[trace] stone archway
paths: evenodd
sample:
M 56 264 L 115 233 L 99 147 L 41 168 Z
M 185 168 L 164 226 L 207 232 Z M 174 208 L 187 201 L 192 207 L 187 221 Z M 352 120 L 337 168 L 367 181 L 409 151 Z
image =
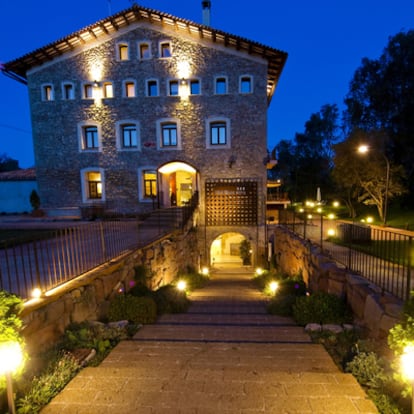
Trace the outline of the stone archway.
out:
M 240 256 L 240 243 L 246 238 L 241 233 L 233 232 L 229 232 L 227 233 L 223 233 L 216 237 L 211 244 L 210 249 L 210 265 L 222 265 L 238 267 L 242 266 L 243 262 Z

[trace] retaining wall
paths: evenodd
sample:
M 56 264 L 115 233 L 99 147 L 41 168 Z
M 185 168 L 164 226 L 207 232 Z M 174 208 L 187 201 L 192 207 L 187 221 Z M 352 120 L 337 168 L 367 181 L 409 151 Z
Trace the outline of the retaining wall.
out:
M 29 350 L 35 353 L 48 348 L 60 338 L 69 324 L 89 320 L 104 320 L 111 300 L 117 293 L 121 287 L 127 291 L 132 286 L 135 273 L 134 268 L 139 265 L 144 265 L 154 273 L 148 284 L 153 289 L 172 282 L 180 270 L 184 270 L 189 265 L 198 267 L 199 256 L 196 247 L 196 231 L 190 231 L 183 234 L 172 234 L 142 248 L 128 253 L 65 284 L 49 293 L 45 297 L 29 301 L 25 306 L 22 316 L 24 323 L 23 333 Z
M 322 291 L 335 294 L 346 299 L 355 316 L 356 323 L 367 329 L 371 337 L 378 338 L 386 337 L 393 326 L 400 321 L 402 306 L 402 301 L 392 295 L 382 291 L 379 287 L 359 275 L 351 273 L 345 268 L 336 263 L 326 251 L 321 251 L 320 247 L 307 240 L 302 239 L 283 227 L 276 227 L 274 231 L 274 251 L 279 269 L 286 274 L 293 275 L 302 274 L 303 278 L 311 292 Z

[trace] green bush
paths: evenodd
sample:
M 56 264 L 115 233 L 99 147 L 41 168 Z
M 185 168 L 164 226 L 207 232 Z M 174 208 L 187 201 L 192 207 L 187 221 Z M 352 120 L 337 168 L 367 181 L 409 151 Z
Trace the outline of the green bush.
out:
M 169 313 L 182 313 L 187 311 L 190 303 L 185 291 L 178 290 L 175 286 L 171 285 L 167 285 L 160 287 L 157 291 L 153 292 L 152 297 L 155 301 L 157 306 L 158 314 Z
M 128 294 L 126 295 L 118 295 L 110 304 L 108 312 L 108 319 L 111 321 L 127 320 L 136 324 L 150 324 L 155 322 L 157 317 L 157 307 L 155 301 L 150 297 L 138 297 Z
M 349 311 L 346 306 L 345 302 L 335 295 L 323 292 L 317 292 L 309 296 L 297 297 L 295 304 L 293 306 L 293 317 L 298 324 L 304 326 L 309 323 L 315 323 L 326 324 L 330 323 L 337 324 L 348 322 L 352 319 Z
M 276 294 L 275 297 L 270 300 L 267 306 L 267 312 L 270 314 L 284 316 L 292 316 L 293 312 L 293 305 L 295 304 L 297 296 L 290 294 L 284 295 Z
M 353 375 L 361 385 L 371 388 L 378 389 L 383 389 L 388 379 L 385 373 L 383 363 L 377 355 L 373 352 L 360 352 L 346 366 L 346 371 L 352 373 Z
M 56 394 L 62 390 L 65 386 L 76 374 L 79 371 L 80 367 L 79 363 L 68 353 L 61 353 L 51 361 L 46 370 L 41 376 L 32 379 L 30 388 L 25 394 L 25 396 L 19 399 L 16 404 L 18 414 L 34 414 L 39 412 Z

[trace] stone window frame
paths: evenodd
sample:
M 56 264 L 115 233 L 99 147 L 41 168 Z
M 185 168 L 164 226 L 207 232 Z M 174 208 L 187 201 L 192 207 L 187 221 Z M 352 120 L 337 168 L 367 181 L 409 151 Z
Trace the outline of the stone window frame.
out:
M 87 120 L 78 123 L 78 137 L 79 153 L 96 153 L 102 151 L 102 129 L 100 123 L 92 120 Z M 96 127 L 98 136 L 98 148 L 84 148 L 84 135 L 86 127 Z
M 191 78 L 190 80 L 189 78 L 188 84 L 189 92 L 189 96 L 198 96 L 202 94 L 202 80 L 198 78 Z M 196 94 L 191 93 L 192 89 L 192 83 L 195 83 L 193 82 L 197 82 L 199 86 L 199 92 L 200 93 Z
M 70 81 L 63 81 L 61 84 L 62 100 L 75 100 L 75 94 L 76 92 L 75 83 Z M 69 95 L 70 95 L 71 93 L 72 97 L 69 97 L 67 91 L 70 90 L 71 92 Z M 69 85 L 70 89 L 67 88 Z
M 155 171 L 156 173 L 156 192 L 158 195 L 158 185 L 159 187 L 158 172 L 157 167 L 153 165 L 148 165 L 140 167 L 139 167 L 137 171 L 138 179 L 138 198 L 139 202 L 148 203 L 153 203 L 153 200 L 150 198 L 145 196 L 144 175 L 145 171 Z
M 137 97 L 137 82 L 133 79 L 126 79 L 122 81 L 122 96 L 125 98 L 133 98 Z M 133 85 L 134 93 L 134 95 L 128 95 L 128 85 Z
M 224 75 L 219 75 L 214 77 L 214 94 L 217 95 L 227 95 L 229 92 L 228 80 L 228 76 Z M 218 92 L 218 81 L 220 80 L 222 79 L 224 80 L 225 90 L 223 93 Z
M 55 99 L 55 94 L 54 87 L 52 83 L 45 83 L 41 85 L 41 97 L 42 101 L 47 102 L 54 101 Z
M 214 116 L 206 119 L 206 149 L 224 149 L 222 148 L 231 149 L 231 123 L 229 118 L 218 116 Z M 211 126 L 216 123 L 224 123 L 226 127 L 226 144 L 211 144 Z
M 94 83 L 95 82 L 83 82 L 82 85 L 82 99 L 87 100 L 94 100 L 95 98 L 95 91 L 96 87 Z M 90 89 L 90 97 L 88 93 L 87 93 Z
M 145 82 L 146 86 L 146 90 L 145 92 L 147 97 L 159 97 L 160 95 L 160 89 L 159 80 L 155 78 L 150 78 L 145 80 L 147 81 Z M 151 82 L 155 82 L 156 84 L 157 90 L 157 94 L 155 95 L 150 95 L 149 90 L 150 92 L 150 88 L 149 87 Z
M 121 41 L 116 43 L 116 60 L 121 62 L 130 60 L 130 51 L 129 42 L 123 41 Z M 123 57 L 123 49 L 126 48 L 126 57 Z
M 93 204 L 105 202 L 106 198 L 105 183 L 105 169 L 98 167 L 87 167 L 80 170 L 81 187 L 82 197 L 82 202 L 87 204 L 88 203 L 95 203 Z M 96 172 L 100 173 L 101 179 L 102 193 L 101 191 L 102 196 L 99 198 L 91 198 L 89 194 L 89 190 L 87 174 L 91 172 Z
M 253 76 L 248 74 L 244 74 L 239 76 L 239 93 L 245 95 L 253 94 L 254 90 Z M 250 89 L 248 92 L 244 92 L 242 89 L 243 80 L 245 79 L 249 79 L 250 85 Z
M 173 55 L 173 51 L 172 44 L 171 40 L 161 40 L 158 45 L 159 57 L 161 59 L 170 59 Z M 165 50 L 168 50 L 168 55 L 164 55 L 164 45 L 168 45 L 168 49 L 167 47 Z
M 173 78 L 175 79 L 169 79 L 167 82 L 167 96 L 174 97 L 179 97 L 180 95 L 180 80 Z M 171 92 L 171 86 L 174 84 L 176 84 L 177 88 L 177 93 L 173 94 Z
M 116 147 L 118 151 L 124 151 L 128 152 L 135 151 L 141 151 L 141 144 L 140 121 L 133 119 L 124 119 L 116 122 L 115 125 Z M 126 125 L 135 125 L 136 129 L 137 139 L 137 146 L 131 147 L 127 147 L 123 146 L 123 131 L 122 127 Z
M 157 149 L 160 150 L 173 150 L 173 151 L 182 149 L 181 130 L 181 124 L 179 119 L 175 118 L 163 118 L 158 120 L 156 124 L 157 144 Z M 169 145 L 163 146 L 163 125 L 167 124 L 176 124 L 177 141 L 177 145 Z
M 137 55 L 139 60 L 148 60 L 152 58 L 151 43 L 150 41 L 146 40 L 142 40 L 137 43 Z M 141 46 L 148 46 L 148 51 L 149 55 L 147 57 L 143 56 L 141 48 Z

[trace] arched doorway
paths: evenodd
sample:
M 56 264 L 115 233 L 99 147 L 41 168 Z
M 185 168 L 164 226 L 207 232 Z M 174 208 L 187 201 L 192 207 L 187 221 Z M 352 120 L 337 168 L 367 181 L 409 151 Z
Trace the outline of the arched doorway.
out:
M 240 245 L 242 241 L 246 239 L 242 234 L 234 232 L 227 232 L 229 233 L 224 233 L 215 238 L 211 244 L 210 251 L 210 263 L 212 266 L 217 265 L 223 265 L 238 267 L 243 265 L 243 262 L 240 256 Z
M 184 162 L 174 161 L 163 165 L 157 170 L 160 175 L 160 189 L 161 205 L 166 207 L 183 206 L 187 205 L 190 201 L 195 191 L 198 191 L 197 176 L 197 170 L 190 165 Z

